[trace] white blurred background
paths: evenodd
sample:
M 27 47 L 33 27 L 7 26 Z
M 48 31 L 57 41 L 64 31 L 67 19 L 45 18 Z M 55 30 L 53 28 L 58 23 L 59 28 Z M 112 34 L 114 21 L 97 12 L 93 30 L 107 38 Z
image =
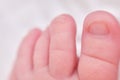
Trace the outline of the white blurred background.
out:
M 118 19 L 119 21 L 120 15 L 120 1 L 118 0 L 0 0 L 0 80 L 7 80 L 9 74 L 13 65 L 13 63 L 17 54 L 18 46 L 23 37 L 27 34 L 28 31 L 35 27 L 38 27 L 43 30 L 45 29 L 53 18 L 58 15 L 63 13 L 67 13 L 73 16 L 77 24 L 78 31 L 77 34 L 77 46 L 79 54 L 80 52 L 80 40 L 82 28 L 83 21 L 85 17 L 89 12 L 97 10 L 105 10 L 110 12 L 115 15 Z

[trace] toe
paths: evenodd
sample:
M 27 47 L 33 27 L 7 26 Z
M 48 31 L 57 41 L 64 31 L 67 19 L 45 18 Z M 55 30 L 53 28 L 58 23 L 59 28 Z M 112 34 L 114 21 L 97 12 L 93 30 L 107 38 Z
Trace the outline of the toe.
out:
M 34 49 L 36 42 L 40 36 L 41 32 L 39 29 L 35 29 L 33 30 L 25 37 L 20 46 L 18 53 L 17 59 L 15 64 L 15 68 L 14 68 L 13 72 L 15 72 L 15 74 L 20 75 L 22 75 L 26 73 L 31 71 L 32 69 L 32 58 L 34 50 Z
M 102 11 L 96 11 L 98 12 L 94 12 L 88 15 L 86 19 L 85 19 L 83 32 L 82 41 L 82 48 L 81 53 L 82 53 L 80 58 L 78 70 L 79 74 L 80 80 L 117 80 L 118 67 L 120 47 L 119 48 L 120 34 L 120 28 L 118 23 L 116 19 L 110 14 L 106 12 Z
M 76 42 L 75 43 L 76 30 L 75 23 L 72 17 L 68 15 L 62 15 L 58 17 L 53 20 L 49 28 L 50 37 L 50 41 L 49 56 L 49 66 L 50 72 L 53 76 L 58 77 L 65 77 L 71 75 L 74 70 L 74 69 L 76 65 L 76 44 L 75 46 Z
M 34 63 L 33 61 L 34 65 L 34 70 L 38 71 L 42 68 L 48 65 L 48 60 L 49 46 L 49 39 L 48 30 L 44 31 L 41 35 L 41 36 L 38 40 L 35 47 L 34 58 Z

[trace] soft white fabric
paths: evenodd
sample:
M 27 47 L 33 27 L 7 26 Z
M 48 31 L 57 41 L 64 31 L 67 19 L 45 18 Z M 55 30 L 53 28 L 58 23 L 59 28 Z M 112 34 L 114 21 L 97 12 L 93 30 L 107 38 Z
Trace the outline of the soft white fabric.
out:
M 16 56 L 17 54 L 18 44 L 19 46 L 20 42 L 22 39 L 30 29 L 36 27 L 36 26 L 42 29 L 43 30 L 47 27 L 51 20 L 56 16 L 63 13 L 67 13 L 73 16 L 77 24 L 78 32 L 77 39 L 77 43 L 78 53 L 80 53 L 80 40 L 82 28 L 82 26 L 84 18 L 89 12 L 97 10 L 104 10 L 108 11 L 112 13 L 119 19 L 120 15 L 120 1 L 118 0 L 0 0 L 0 80 L 8 80 L 8 76 L 10 72 Z

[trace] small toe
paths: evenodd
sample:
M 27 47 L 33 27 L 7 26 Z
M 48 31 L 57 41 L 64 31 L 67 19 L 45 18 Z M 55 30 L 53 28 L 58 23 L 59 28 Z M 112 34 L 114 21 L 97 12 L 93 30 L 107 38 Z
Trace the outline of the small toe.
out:
M 74 21 L 72 17 L 68 15 L 64 14 L 65 15 L 61 15 L 54 19 L 51 24 L 49 28 L 50 37 L 50 41 L 49 56 L 49 66 L 50 72 L 53 76 L 58 77 L 64 77 L 68 76 L 72 74 L 75 68 L 76 64 L 76 43 L 75 39 L 76 35 L 76 26 Z
M 49 51 L 49 39 L 48 30 L 44 31 L 41 35 L 41 36 L 38 40 L 35 47 L 34 56 L 34 63 L 33 61 L 34 65 L 34 70 L 38 71 L 42 68 L 46 67 L 48 64 L 49 59 L 48 61 L 49 57 L 49 53 L 48 55 Z
M 41 31 L 38 29 L 33 29 L 33 30 L 29 32 L 29 33 L 24 39 L 21 44 L 19 49 L 17 58 L 15 64 L 15 65 L 13 72 L 12 76 L 13 74 L 13 76 L 18 75 L 19 76 L 23 75 L 28 72 L 32 71 L 32 65 L 33 67 L 32 62 L 33 58 L 34 48 L 39 37 L 40 37 Z

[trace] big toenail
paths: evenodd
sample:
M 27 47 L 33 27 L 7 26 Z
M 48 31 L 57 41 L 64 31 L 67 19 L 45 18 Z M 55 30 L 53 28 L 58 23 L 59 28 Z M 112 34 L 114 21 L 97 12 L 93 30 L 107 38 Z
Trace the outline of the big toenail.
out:
M 106 24 L 103 22 L 95 22 L 91 24 L 90 24 L 88 28 L 88 31 L 93 34 L 100 35 L 105 35 L 109 33 L 108 27 L 107 24 Z

